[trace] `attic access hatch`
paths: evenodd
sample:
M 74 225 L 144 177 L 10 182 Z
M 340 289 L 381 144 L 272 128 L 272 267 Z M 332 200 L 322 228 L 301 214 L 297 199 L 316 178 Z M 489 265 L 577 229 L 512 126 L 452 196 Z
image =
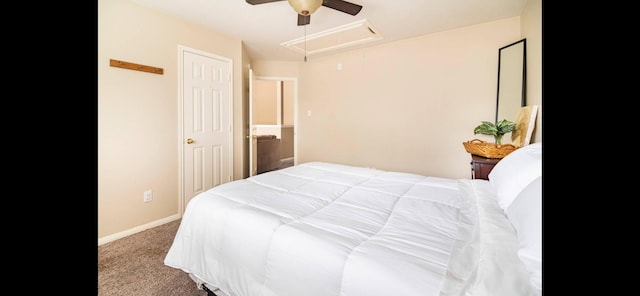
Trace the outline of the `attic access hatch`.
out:
M 371 42 L 379 40 L 383 38 L 365 19 L 359 21 L 316 33 L 306 36 L 306 47 L 305 45 L 305 36 L 293 40 L 281 43 L 281 45 L 306 56 L 311 56 L 317 54 Z

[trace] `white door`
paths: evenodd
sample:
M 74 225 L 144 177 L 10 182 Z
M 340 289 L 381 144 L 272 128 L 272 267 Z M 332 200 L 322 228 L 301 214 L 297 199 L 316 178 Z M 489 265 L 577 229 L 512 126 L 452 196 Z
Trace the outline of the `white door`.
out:
M 249 172 L 249 176 L 253 176 L 257 174 L 257 133 L 256 128 L 253 122 L 253 115 L 254 111 L 253 109 L 255 96 L 254 93 L 254 89 L 256 77 L 255 76 L 252 69 L 249 69 L 249 132 L 248 136 L 249 142 L 249 149 L 250 153 L 249 162 L 250 171 Z
M 232 174 L 232 85 L 231 60 L 208 53 L 184 47 L 180 47 L 181 82 L 180 87 L 182 112 L 181 129 L 182 180 L 181 189 L 182 194 L 181 213 L 185 210 L 188 203 L 195 195 L 216 186 L 230 181 Z

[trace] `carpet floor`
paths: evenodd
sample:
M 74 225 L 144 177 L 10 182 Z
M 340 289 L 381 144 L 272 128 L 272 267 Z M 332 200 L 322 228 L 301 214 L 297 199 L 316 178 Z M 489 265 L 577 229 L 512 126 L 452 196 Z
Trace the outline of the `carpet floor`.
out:
M 173 241 L 181 220 L 176 220 L 114 241 L 98 246 L 98 296 L 175 296 L 179 295 L 190 296 L 207 296 L 206 291 L 200 290 L 187 274 L 181 270 L 164 265 L 164 259 Z

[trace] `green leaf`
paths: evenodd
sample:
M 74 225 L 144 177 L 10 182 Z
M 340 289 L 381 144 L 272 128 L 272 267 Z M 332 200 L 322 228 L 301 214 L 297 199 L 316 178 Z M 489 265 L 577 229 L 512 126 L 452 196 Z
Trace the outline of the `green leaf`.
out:
M 474 130 L 474 134 L 496 135 L 497 131 L 497 127 L 493 123 L 486 121 L 482 121 L 482 124 L 478 125 Z
M 510 132 L 515 129 L 515 124 L 512 122 L 504 119 L 496 124 L 492 122 L 486 121 L 481 121 L 483 123 L 474 128 L 474 134 L 482 134 L 496 136 L 500 136 Z
M 516 126 L 515 125 L 514 123 L 508 120 L 504 119 L 502 121 L 498 122 L 497 127 L 498 133 L 503 135 L 510 132 L 514 130 Z

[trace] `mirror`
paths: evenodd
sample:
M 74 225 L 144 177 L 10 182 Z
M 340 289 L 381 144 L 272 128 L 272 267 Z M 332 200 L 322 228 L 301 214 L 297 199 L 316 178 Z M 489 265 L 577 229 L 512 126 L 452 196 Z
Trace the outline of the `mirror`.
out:
M 495 120 L 496 124 L 499 120 L 506 119 L 515 122 L 517 118 L 520 108 L 526 105 L 525 95 L 526 87 L 526 39 L 522 39 L 499 49 L 498 76 L 496 118 Z

